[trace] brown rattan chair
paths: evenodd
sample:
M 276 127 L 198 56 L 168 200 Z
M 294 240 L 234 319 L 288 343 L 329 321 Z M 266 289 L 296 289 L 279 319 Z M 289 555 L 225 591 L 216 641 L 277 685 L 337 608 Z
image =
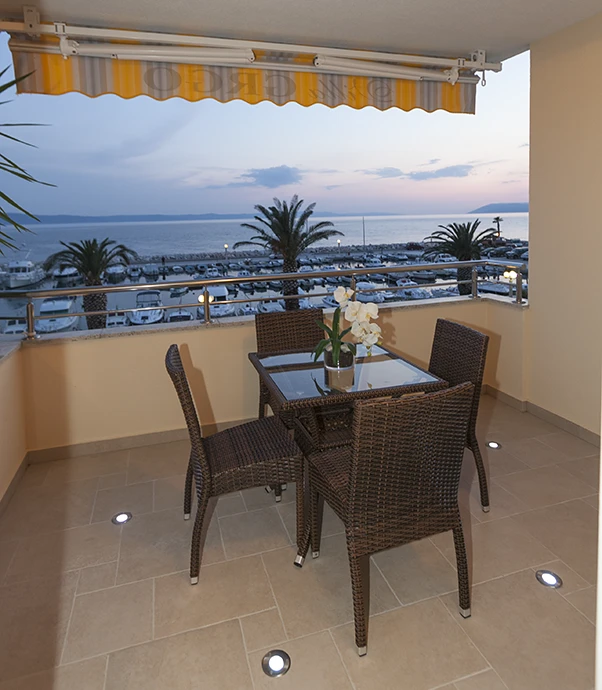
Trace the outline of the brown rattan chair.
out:
M 313 558 L 319 557 L 323 503 L 325 499 L 345 525 L 351 576 L 355 626 L 355 640 L 360 656 L 366 654 L 369 611 L 369 559 L 372 554 L 453 529 L 458 572 L 460 612 L 463 617 L 470 617 L 470 594 L 466 553 L 458 502 L 458 493 L 464 448 L 474 389 L 472 383 L 465 384 L 434 393 L 387 400 L 356 402 L 352 445 L 315 453 L 308 457 L 310 518 L 294 564 L 302 567 L 311 541 Z
M 444 319 L 437 319 L 429 366 L 429 371 L 448 382 L 451 387 L 464 382 L 471 382 L 474 386 L 474 394 L 467 434 L 466 445 L 471 451 L 475 460 L 479 483 L 482 510 L 488 513 L 490 508 L 487 477 L 476 434 L 476 426 L 489 339 L 487 335 L 466 326 Z
M 210 498 L 250 488 L 287 482 L 297 482 L 297 543 L 300 543 L 304 527 L 303 455 L 278 417 L 265 418 L 231 428 L 203 439 L 201 427 L 177 345 L 172 345 L 168 350 L 165 361 L 167 370 L 173 382 L 182 407 L 190 438 L 191 451 L 186 480 L 184 514 L 185 519 L 190 518 L 192 481 L 196 484 L 197 510 L 192 539 L 190 572 L 191 584 L 198 584 L 201 556 L 201 542 L 208 503 Z

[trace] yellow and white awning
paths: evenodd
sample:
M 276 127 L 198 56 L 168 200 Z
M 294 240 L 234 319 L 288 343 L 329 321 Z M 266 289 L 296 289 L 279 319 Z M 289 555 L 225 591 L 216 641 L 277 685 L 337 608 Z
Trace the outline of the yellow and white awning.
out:
M 453 113 L 475 113 L 476 83 L 475 69 L 491 69 L 482 56 L 455 60 L 391 55 L 379 53 L 256 43 L 251 49 L 250 42 L 171 35 L 143 34 L 158 42 L 137 39 L 138 33 L 119 30 L 101 32 L 97 29 L 40 24 L 35 28 L 42 33 L 11 31 L 10 47 L 17 77 L 26 77 L 17 84 L 18 92 L 57 95 L 75 91 L 93 97 L 108 93 L 128 98 L 144 95 L 160 100 L 178 97 L 191 101 L 210 98 L 223 102 L 239 99 L 252 104 L 267 101 L 280 105 L 293 101 L 306 107 L 318 103 L 331 107 L 343 105 L 359 109 L 369 105 L 382 111 L 394 107 L 407 111 L 417 108 L 430 112 L 441 109 Z M 75 35 L 94 38 L 81 43 L 71 39 Z

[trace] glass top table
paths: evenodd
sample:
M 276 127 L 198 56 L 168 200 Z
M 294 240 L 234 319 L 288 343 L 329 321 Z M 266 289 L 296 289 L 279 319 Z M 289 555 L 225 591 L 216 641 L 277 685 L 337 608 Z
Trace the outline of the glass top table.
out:
M 448 387 L 447 382 L 420 368 L 381 346 L 373 346 L 372 353 L 369 357 L 364 346 L 358 345 L 354 370 L 336 372 L 325 368 L 321 357 L 314 363 L 312 352 L 305 351 L 271 354 L 250 353 L 249 358 L 262 380 L 276 398 L 283 411 L 324 405 L 346 403 L 355 400 L 435 391 Z

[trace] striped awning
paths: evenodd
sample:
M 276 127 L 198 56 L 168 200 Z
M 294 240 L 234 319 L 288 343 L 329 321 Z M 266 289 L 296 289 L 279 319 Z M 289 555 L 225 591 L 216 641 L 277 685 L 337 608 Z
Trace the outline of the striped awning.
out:
M 418 81 L 395 78 L 324 73 L 313 70 L 313 55 L 257 51 L 254 66 L 232 66 L 206 65 L 82 56 L 63 57 L 54 38 L 44 38 L 45 51 L 35 52 L 39 41 L 28 46 L 28 36 L 14 36 L 10 42 L 16 76 L 31 75 L 17 84 L 18 92 L 57 95 L 75 91 L 94 98 L 106 93 L 128 98 L 145 95 L 162 101 L 176 96 L 193 102 L 209 98 L 222 102 L 239 99 L 252 104 L 267 101 L 280 105 L 293 101 L 306 107 L 317 103 L 332 107 L 343 105 L 358 109 L 368 106 L 383 110 L 395 107 L 408 111 L 417 108 L 430 112 L 440 109 L 453 113 L 475 113 L 476 87 L 475 83 L 452 83 L 426 80 Z

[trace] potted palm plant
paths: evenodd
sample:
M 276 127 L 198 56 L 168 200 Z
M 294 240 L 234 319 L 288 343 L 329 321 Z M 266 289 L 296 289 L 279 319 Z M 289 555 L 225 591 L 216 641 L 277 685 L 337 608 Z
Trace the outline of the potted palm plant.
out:
M 297 272 L 299 258 L 303 251 L 315 243 L 344 233 L 333 229 L 333 223 L 329 221 L 321 221 L 309 226 L 309 220 L 314 211 L 315 203 L 310 204 L 303 210 L 304 201 L 294 195 L 289 203 L 274 199 L 274 206 L 266 207 L 257 204 L 255 208 L 261 215 L 255 215 L 256 224 L 244 223 L 240 225 L 257 233 L 248 240 L 235 243 L 233 249 L 245 246 L 259 246 L 270 251 L 283 259 L 283 271 L 288 274 Z M 298 294 L 298 281 L 283 281 L 283 295 L 289 296 Z M 298 299 L 286 299 L 285 304 L 287 310 L 299 309 Z
M 96 239 L 84 240 L 80 242 L 59 243 L 66 248 L 52 255 L 44 262 L 44 269 L 48 271 L 57 266 L 61 268 L 74 267 L 83 278 L 86 286 L 93 286 L 102 285 L 104 273 L 109 266 L 118 265 L 128 265 L 137 256 L 134 251 L 122 244 L 117 244 L 112 240 L 106 238 L 100 242 Z M 95 292 L 84 296 L 83 301 L 84 311 L 88 312 L 107 311 L 107 295 L 103 292 Z M 86 317 L 88 329 L 98 329 L 106 327 L 106 314 L 91 314 Z
M 432 243 L 422 254 L 426 257 L 447 253 L 461 261 L 477 260 L 481 258 L 481 254 L 488 241 L 495 237 L 497 231 L 492 228 L 477 232 L 480 225 L 480 220 L 464 223 L 455 223 L 437 226 L 441 229 L 434 232 L 424 240 Z M 457 275 L 458 281 L 467 281 L 459 283 L 458 288 L 460 295 L 471 295 L 471 289 L 470 283 L 472 272 L 471 267 L 457 268 Z

